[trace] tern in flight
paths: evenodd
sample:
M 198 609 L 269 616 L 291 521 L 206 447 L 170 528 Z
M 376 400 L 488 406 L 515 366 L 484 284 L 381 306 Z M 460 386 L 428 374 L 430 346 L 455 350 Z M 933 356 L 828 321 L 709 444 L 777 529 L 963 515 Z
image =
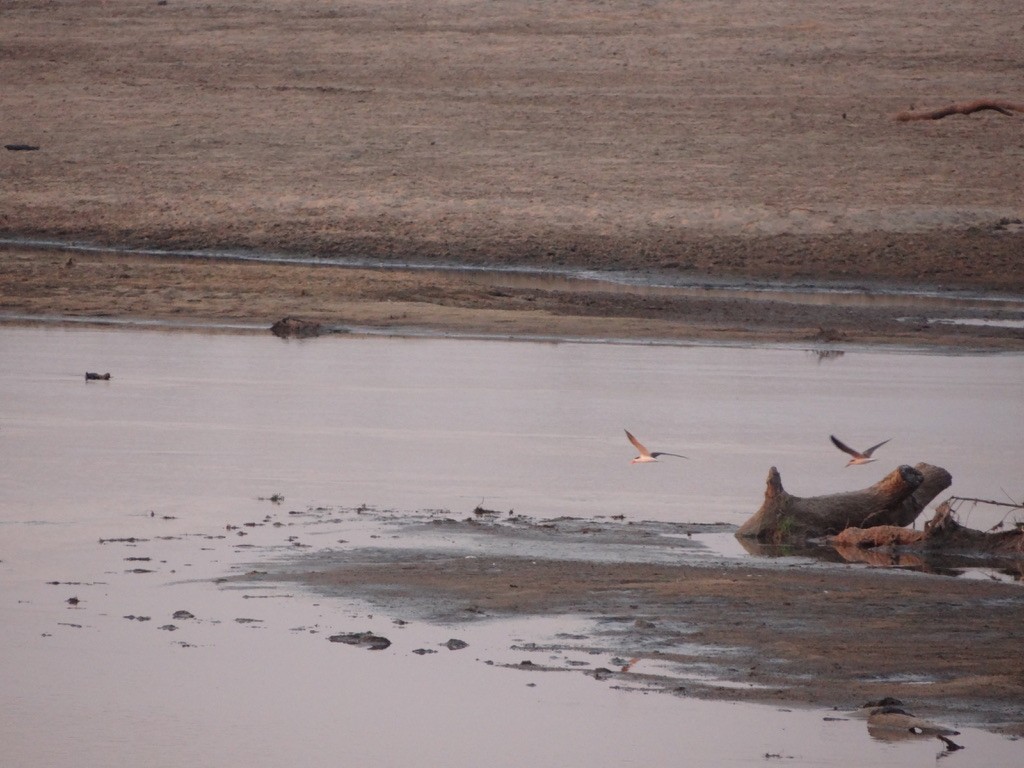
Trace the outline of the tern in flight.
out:
M 651 452 L 641 443 L 627 430 L 625 430 L 626 436 L 633 445 L 639 451 L 639 455 L 631 460 L 630 464 L 651 462 L 655 462 L 659 456 L 672 456 L 686 459 L 687 457 L 678 454 L 663 452 Z
M 862 452 L 856 451 L 845 444 L 833 435 L 830 435 L 831 440 L 836 447 L 852 456 L 846 466 L 866 464 L 877 460 L 872 457 L 873 452 L 878 448 L 891 440 L 891 438 L 881 442 L 869 448 Z

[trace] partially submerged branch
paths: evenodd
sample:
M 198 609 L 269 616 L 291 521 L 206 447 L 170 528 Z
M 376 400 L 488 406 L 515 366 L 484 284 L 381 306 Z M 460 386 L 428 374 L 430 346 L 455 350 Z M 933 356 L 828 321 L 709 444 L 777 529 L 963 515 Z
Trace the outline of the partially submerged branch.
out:
M 1015 112 L 1024 112 L 1024 103 L 1016 103 L 1005 100 L 979 99 L 975 101 L 955 103 L 941 108 L 928 111 L 917 111 L 911 110 L 898 113 L 893 117 L 898 121 L 935 120 L 956 114 L 967 115 L 978 111 L 991 110 L 1010 117 Z
M 849 547 L 868 549 L 900 548 L 929 553 L 985 555 L 1003 557 L 1024 557 L 1024 528 L 1016 527 L 1011 530 L 996 532 L 985 532 L 963 527 L 955 518 L 953 510 L 948 500 L 938 506 L 932 519 L 919 531 L 893 526 L 880 526 L 869 528 L 850 528 L 831 538 L 830 542 L 838 549 Z

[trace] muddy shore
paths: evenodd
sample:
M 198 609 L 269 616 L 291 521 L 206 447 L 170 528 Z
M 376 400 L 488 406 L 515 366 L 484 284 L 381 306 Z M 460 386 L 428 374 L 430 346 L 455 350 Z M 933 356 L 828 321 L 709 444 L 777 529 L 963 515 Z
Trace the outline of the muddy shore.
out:
M 786 343 L 824 351 L 864 344 L 964 352 L 1023 350 L 1024 298 L 973 292 L 920 294 L 894 292 L 892 284 L 841 290 L 809 289 L 807 283 L 785 290 L 746 280 L 726 285 L 688 278 L 679 288 L 663 287 L 669 275 L 631 276 L 662 287 L 627 286 L 601 279 L 578 279 L 578 273 L 524 273 L 320 266 L 54 249 L 0 248 L 0 311 L 7 319 L 140 322 L 159 321 L 171 325 L 243 325 L 266 331 L 282 318 L 296 318 L 321 327 L 322 332 L 417 333 L 548 340 L 577 339 L 648 342 Z
M 853 710 L 866 702 L 896 696 L 918 715 L 1024 734 L 1024 667 L 1020 660 L 1024 596 L 1019 585 L 897 568 L 898 556 L 884 569 L 849 563 L 829 549 L 751 558 L 708 556 L 701 536 L 730 527 L 567 518 L 544 521 L 505 516 L 457 518 L 447 513 L 399 514 L 362 510 L 355 515 L 378 518 L 385 527 L 381 542 L 394 535 L 416 544 L 315 547 L 297 556 L 272 556 L 227 583 L 266 587 L 300 585 L 319 595 L 361 599 L 390 616 L 452 625 L 517 616 L 571 615 L 585 617 L 593 626 L 583 637 L 537 640 L 542 649 L 594 652 L 602 663 L 580 670 L 624 687 L 653 688 L 680 695 Z M 340 517 L 333 509 L 291 513 L 290 522 L 312 526 Z M 537 660 L 524 666 L 529 672 L 566 670 L 566 666 Z M 608 657 L 624 660 L 617 668 L 604 665 Z

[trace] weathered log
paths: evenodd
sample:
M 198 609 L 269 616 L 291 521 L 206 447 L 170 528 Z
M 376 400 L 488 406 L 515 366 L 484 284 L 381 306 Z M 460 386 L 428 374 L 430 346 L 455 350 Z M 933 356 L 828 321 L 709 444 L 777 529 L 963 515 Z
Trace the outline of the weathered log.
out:
M 1017 103 L 1004 100 L 980 99 L 975 101 L 956 103 L 937 109 L 926 111 L 917 111 L 911 110 L 898 113 L 893 117 L 898 121 L 937 120 L 955 114 L 966 115 L 985 110 L 992 110 L 1011 117 L 1013 112 L 1024 112 L 1024 103 Z
M 952 507 L 947 500 L 938 506 L 932 519 L 926 522 L 923 531 L 889 525 L 879 525 L 868 528 L 848 528 L 828 541 L 845 560 L 852 562 L 864 562 L 876 565 L 900 565 L 904 567 L 924 567 L 931 561 L 950 563 L 949 558 L 965 557 L 975 564 L 1017 562 L 1024 558 L 1024 526 L 1019 524 L 1008 530 L 977 530 L 967 527 L 956 521 Z
M 829 539 L 830 543 L 838 549 L 853 547 L 861 549 L 872 549 L 913 546 L 921 543 L 925 538 L 925 532 L 898 526 L 888 525 L 882 525 L 865 528 L 853 527 L 842 531 Z
M 857 491 L 810 497 L 793 496 L 784 490 L 778 470 L 774 466 L 769 471 L 764 500 L 760 509 L 738 529 L 736 536 L 777 543 L 795 541 L 837 534 L 846 528 L 882 525 L 905 526 L 914 521 L 929 502 L 952 483 L 951 475 L 943 468 L 919 462 L 915 467 L 901 465 L 873 486 Z

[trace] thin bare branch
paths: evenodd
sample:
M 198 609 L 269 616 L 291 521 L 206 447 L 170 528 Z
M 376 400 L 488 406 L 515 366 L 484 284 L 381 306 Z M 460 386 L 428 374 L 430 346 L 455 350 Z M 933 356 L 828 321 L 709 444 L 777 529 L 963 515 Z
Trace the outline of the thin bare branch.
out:
M 897 121 L 936 120 L 955 114 L 966 115 L 985 110 L 992 110 L 1011 117 L 1014 112 L 1024 112 L 1024 103 L 1020 103 L 996 99 L 979 99 L 973 101 L 956 103 L 937 109 L 926 111 L 917 111 L 911 110 L 898 113 L 894 117 Z

